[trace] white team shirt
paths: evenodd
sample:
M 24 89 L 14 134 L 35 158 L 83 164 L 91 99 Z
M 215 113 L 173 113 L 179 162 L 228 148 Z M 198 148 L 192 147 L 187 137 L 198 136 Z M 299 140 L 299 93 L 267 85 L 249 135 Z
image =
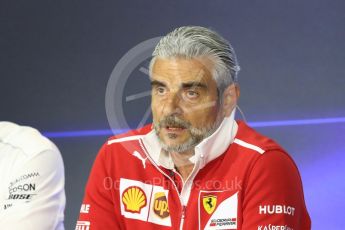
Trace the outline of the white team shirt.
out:
M 35 129 L 28 127 L 21 126 L 8 122 L 0 122 L 0 229 L 11 230 L 64 230 L 63 224 L 65 203 L 64 178 L 64 168 L 62 158 L 58 149 L 53 143 L 43 136 Z

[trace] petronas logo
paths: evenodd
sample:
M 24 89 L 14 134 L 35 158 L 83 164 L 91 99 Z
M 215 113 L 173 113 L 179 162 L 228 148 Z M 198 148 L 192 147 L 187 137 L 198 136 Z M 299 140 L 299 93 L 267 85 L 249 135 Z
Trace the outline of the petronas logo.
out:
M 136 186 L 132 186 L 130 187 L 129 187 L 123 192 L 122 197 L 122 201 L 125 207 L 125 210 L 128 212 L 136 213 L 140 213 L 142 208 L 146 206 L 147 202 L 147 199 L 145 193 L 140 187 Z

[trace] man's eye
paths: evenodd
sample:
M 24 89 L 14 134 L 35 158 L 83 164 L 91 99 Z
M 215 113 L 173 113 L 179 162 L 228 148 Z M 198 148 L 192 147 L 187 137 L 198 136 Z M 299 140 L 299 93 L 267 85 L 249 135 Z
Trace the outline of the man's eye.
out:
M 158 87 L 156 90 L 158 95 L 164 95 L 166 93 L 166 89 L 163 87 Z
M 195 91 L 191 90 L 188 90 L 186 93 L 187 97 L 190 99 L 196 99 L 199 95 L 199 93 Z

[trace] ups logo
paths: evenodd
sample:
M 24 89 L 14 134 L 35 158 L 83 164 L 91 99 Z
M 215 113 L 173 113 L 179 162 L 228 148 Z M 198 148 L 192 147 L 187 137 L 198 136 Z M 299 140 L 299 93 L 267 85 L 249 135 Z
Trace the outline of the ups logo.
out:
M 164 192 L 156 192 L 154 196 L 154 213 L 160 217 L 161 218 L 165 218 L 169 216 L 170 215 L 168 207 L 168 202 Z

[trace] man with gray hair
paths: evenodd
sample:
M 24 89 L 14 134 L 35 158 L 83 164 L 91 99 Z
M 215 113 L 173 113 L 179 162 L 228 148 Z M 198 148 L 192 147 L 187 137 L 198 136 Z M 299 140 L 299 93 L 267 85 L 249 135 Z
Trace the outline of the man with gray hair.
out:
M 194 26 L 188 26 L 175 29 L 160 40 L 154 51 L 150 66 L 150 79 L 152 87 L 151 107 L 153 116 L 153 123 L 137 130 L 111 138 L 103 145 L 96 159 L 88 181 L 78 223 L 76 229 L 271 229 L 310 229 L 311 222 L 305 205 L 301 180 L 297 167 L 289 155 L 274 141 L 256 132 L 241 121 L 234 120 L 237 102 L 240 93 L 237 78 L 239 68 L 234 50 L 230 44 L 216 32 L 206 28 Z

